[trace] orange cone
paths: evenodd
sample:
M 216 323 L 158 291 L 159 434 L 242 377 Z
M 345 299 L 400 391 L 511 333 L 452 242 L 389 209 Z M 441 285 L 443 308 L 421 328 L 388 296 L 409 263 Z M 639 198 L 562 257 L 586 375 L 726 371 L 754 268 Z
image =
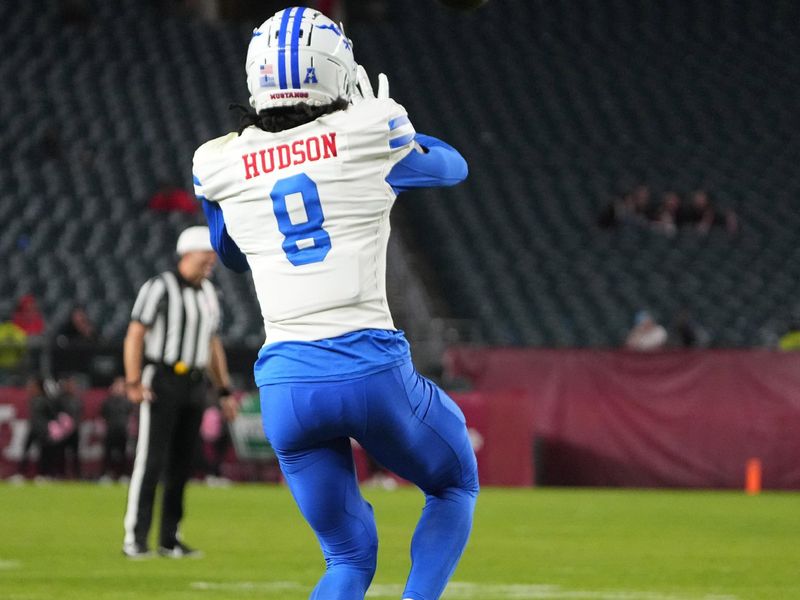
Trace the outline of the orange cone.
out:
M 746 462 L 745 483 L 745 490 L 748 495 L 756 495 L 760 493 L 762 488 L 762 464 L 760 459 L 756 458 L 751 458 Z

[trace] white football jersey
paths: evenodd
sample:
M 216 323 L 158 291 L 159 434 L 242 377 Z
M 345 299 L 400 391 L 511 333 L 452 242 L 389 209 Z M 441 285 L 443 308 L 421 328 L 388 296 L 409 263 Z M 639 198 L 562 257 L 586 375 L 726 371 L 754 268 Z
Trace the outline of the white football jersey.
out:
M 386 251 L 390 231 L 389 216 L 396 194 L 385 179 L 394 165 L 412 151 L 415 133 L 403 107 L 390 99 L 371 99 L 295 128 L 273 134 L 251 126 L 240 135 L 232 133 L 203 144 L 194 155 L 194 172 L 198 195 L 220 205 L 228 233 L 249 261 L 264 322 L 268 342 L 321 340 L 362 329 L 394 329 L 385 291 Z

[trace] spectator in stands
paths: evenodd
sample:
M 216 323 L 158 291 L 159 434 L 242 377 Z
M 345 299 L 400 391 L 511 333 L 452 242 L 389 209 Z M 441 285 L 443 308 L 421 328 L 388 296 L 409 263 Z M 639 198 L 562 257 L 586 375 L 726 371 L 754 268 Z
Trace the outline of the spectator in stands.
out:
M 671 330 L 671 345 L 675 347 L 684 348 L 698 347 L 707 345 L 709 336 L 706 330 L 699 324 L 692 317 L 688 310 L 682 309 L 675 316 Z
M 232 442 L 229 426 L 229 419 L 218 402 L 207 407 L 204 412 L 200 430 L 202 443 L 197 445 L 196 468 L 202 475 L 209 486 L 220 486 L 230 484 L 229 480 L 222 475 L 222 465 Z
M 785 316 L 788 326 L 783 334 L 777 340 L 777 347 L 783 351 L 796 351 L 800 350 L 800 304 L 795 304 L 788 312 Z
M 628 349 L 639 351 L 650 351 L 662 348 L 666 345 L 668 337 L 667 331 L 662 325 L 658 324 L 649 312 L 645 310 L 640 310 L 636 315 L 634 321 L 634 326 L 627 336 L 624 346 Z
M 80 444 L 80 422 L 82 411 L 82 401 L 78 384 L 75 376 L 69 375 L 59 380 L 59 392 L 57 400 L 58 408 L 61 414 L 69 415 L 73 425 L 63 438 L 62 449 L 64 460 L 65 476 L 68 472 L 73 479 L 81 479 L 81 469 L 79 452 Z
M 778 341 L 778 348 L 783 351 L 796 351 L 800 350 L 800 325 L 795 324 L 790 327 L 788 331 L 781 336 Z
M 39 466 L 37 470 L 40 475 L 43 471 L 41 463 L 44 457 L 42 451 L 46 437 L 46 428 L 37 423 L 34 417 L 39 412 L 35 409 L 45 401 L 43 381 L 39 377 L 31 376 L 26 380 L 25 389 L 27 395 L 28 413 L 27 431 L 16 473 L 11 480 L 20 481 L 27 477 L 31 453 L 35 445 L 39 453 Z
M 679 223 L 681 208 L 681 198 L 677 193 L 670 191 L 663 194 L 661 205 L 653 224 L 653 228 L 657 231 L 670 236 L 675 234 L 680 223 Z
M 715 226 L 724 227 L 729 234 L 736 234 L 738 231 L 738 218 L 735 212 L 731 210 L 722 210 L 717 208 L 712 202 L 708 193 L 704 190 L 700 189 L 693 192 L 690 205 L 687 211 L 687 218 L 688 224 L 692 225 L 696 231 L 706 234 Z
M 642 184 L 637 186 L 633 191 L 611 201 L 601 212 L 598 219 L 598 225 L 603 228 L 611 228 L 628 225 L 641 226 L 649 226 L 650 223 L 658 218 L 659 208 L 651 204 L 651 191 L 647 185 Z
M 39 311 L 35 297 L 31 294 L 25 294 L 19 298 L 17 305 L 12 317 L 12 322 L 25 332 L 27 336 L 37 336 L 42 334 L 45 329 L 45 321 L 40 311 Z
M 705 190 L 694 191 L 689 202 L 683 201 L 675 191 L 668 191 L 663 194 L 661 204 L 656 206 L 651 203 L 651 193 L 648 185 L 639 185 L 632 192 L 612 201 L 604 207 L 598 217 L 598 226 L 607 229 L 622 225 L 633 225 L 650 228 L 666 235 L 672 235 L 684 227 L 689 227 L 700 233 L 708 233 L 713 226 L 722 226 L 731 234 L 737 233 L 739 227 L 737 214 L 732 210 L 721 210 L 714 206 Z
M 108 395 L 103 401 L 101 408 L 101 415 L 105 423 L 105 430 L 103 463 L 101 481 L 117 480 L 128 475 L 127 452 L 129 422 L 133 406 L 128 399 L 125 390 L 124 377 L 116 377 L 108 389 Z
M 96 343 L 98 338 L 95 326 L 89 318 L 84 308 L 77 304 L 71 311 L 68 318 L 59 329 L 56 335 L 56 342 L 59 347 L 64 348 L 73 345 L 92 345 Z
M 199 204 L 189 192 L 182 188 L 168 181 L 163 181 L 156 192 L 150 199 L 148 203 L 149 209 L 156 212 L 180 212 L 190 214 L 195 214 L 198 210 Z
M 11 370 L 17 368 L 22 362 L 25 356 L 27 335 L 23 329 L 16 324 L 10 321 L 0 322 L 0 370 Z
M 638 222 L 647 222 L 652 221 L 658 216 L 658 207 L 654 206 L 652 202 L 652 195 L 649 186 L 641 184 L 635 188 L 631 194 L 632 211 L 634 216 Z
M 50 394 L 46 393 L 44 382 L 40 377 L 30 376 L 26 383 L 26 392 L 28 396 L 28 432 L 19 464 L 17 473 L 19 480 L 27 475 L 30 455 L 34 446 L 38 448 L 39 456 L 37 470 L 37 476 L 45 478 L 57 476 L 62 465 L 60 458 L 61 442 L 71 431 L 72 424 L 69 417 L 60 412 L 58 402 Z
M 712 205 L 714 212 L 714 219 L 711 226 L 714 226 L 723 228 L 731 235 L 738 233 L 738 226 L 739 228 L 738 218 L 735 212 L 731 209 L 722 208 L 716 205 Z
M 715 212 L 711 204 L 708 194 L 702 190 L 698 190 L 692 193 L 690 202 L 686 212 L 686 222 L 697 231 L 701 233 L 708 233 L 714 221 L 715 216 Z

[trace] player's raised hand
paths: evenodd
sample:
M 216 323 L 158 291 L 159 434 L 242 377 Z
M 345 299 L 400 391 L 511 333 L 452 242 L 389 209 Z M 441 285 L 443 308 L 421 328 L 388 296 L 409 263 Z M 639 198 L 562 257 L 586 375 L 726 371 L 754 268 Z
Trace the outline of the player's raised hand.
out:
M 378 90 L 377 97 L 368 75 L 362 65 L 359 65 L 357 71 L 357 79 L 356 92 L 352 97 L 354 105 L 366 99 L 382 99 L 389 98 L 389 85 L 387 76 L 381 72 L 378 77 Z
M 356 88 L 355 92 L 352 96 L 352 100 L 353 104 L 357 104 L 364 100 L 375 98 L 375 94 L 368 76 L 363 66 L 358 65 L 357 70 Z
M 390 97 L 389 88 L 389 84 L 388 77 L 383 73 L 379 73 L 378 78 L 378 91 L 377 98 L 382 99 L 386 99 Z

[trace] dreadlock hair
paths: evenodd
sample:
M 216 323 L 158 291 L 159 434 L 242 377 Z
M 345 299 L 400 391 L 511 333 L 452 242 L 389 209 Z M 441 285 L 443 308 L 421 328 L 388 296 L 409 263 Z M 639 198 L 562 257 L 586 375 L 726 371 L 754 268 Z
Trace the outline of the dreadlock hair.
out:
M 313 106 L 303 102 L 291 106 L 263 109 L 257 113 L 253 110 L 240 104 L 230 104 L 228 109 L 235 109 L 240 111 L 238 132 L 239 136 L 247 127 L 254 126 L 268 132 L 278 132 L 297 127 L 310 122 L 324 115 L 346 109 L 349 105 L 348 101 L 340 97 L 330 103 L 319 106 Z

